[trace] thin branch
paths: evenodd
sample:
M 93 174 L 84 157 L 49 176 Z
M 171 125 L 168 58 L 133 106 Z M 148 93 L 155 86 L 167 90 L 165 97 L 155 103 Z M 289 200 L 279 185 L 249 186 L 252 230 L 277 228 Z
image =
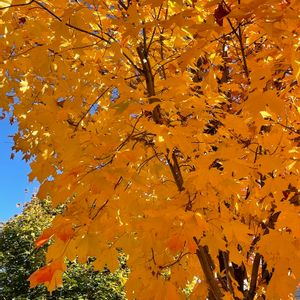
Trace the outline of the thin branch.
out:
M 162 67 L 171 62 L 179 58 L 181 56 L 177 54 L 179 53 L 175 53 L 171 55 L 167 58 L 166 58 L 164 63 L 160 63 L 164 60 L 162 60 L 154 65 L 153 68 L 156 66 L 158 66 L 157 71 L 156 69 L 154 73 L 153 77 L 154 76 L 160 71 Z M 170 58 L 173 57 L 175 58 Z M 177 57 L 174 57 L 175 56 Z
M 148 164 L 153 158 L 158 157 L 156 156 L 160 154 L 156 154 L 155 152 L 155 154 L 151 156 L 146 159 L 138 166 L 137 170 L 138 174 L 141 172 L 142 168 Z
M 78 50 L 87 48 L 95 46 L 99 44 L 99 41 L 91 44 L 90 44 L 82 46 L 79 46 L 67 49 L 66 51 L 71 50 Z M 62 50 L 61 54 L 63 52 Z
M 74 25 L 73 25 L 68 22 L 69 23 L 64 23 L 66 26 L 76 30 L 83 33 L 90 35 L 110 44 L 110 41 L 94 33 L 78 27 Z M 62 23 L 63 23 L 63 20 L 49 9 L 46 6 L 39 2 L 35 0 L 34 0 L 30 3 L 35 3 L 39 6 L 44 10 L 54 17 L 55 19 Z
M 246 58 L 245 50 L 243 42 L 241 27 L 241 24 L 239 24 L 237 28 L 234 28 L 234 27 L 230 19 L 228 17 L 227 20 L 233 32 L 236 36 L 238 40 L 240 45 L 240 49 L 242 56 L 243 63 L 244 69 L 244 71 L 248 80 L 250 80 L 249 73 L 249 71 Z
M 133 135 L 133 134 L 136 129 L 136 127 L 139 121 L 143 116 L 143 114 L 141 114 L 137 119 L 134 125 L 133 126 L 131 133 L 127 136 L 125 140 L 116 148 L 115 152 L 120 151 L 131 138 Z
M 262 35 L 246 46 L 246 48 L 248 48 L 264 37 L 268 35 L 266 34 L 262 34 Z M 259 44 L 261 44 L 267 41 L 267 39 L 266 39 Z
M 145 54 L 146 59 L 148 56 L 147 49 L 146 51 L 147 47 L 147 36 L 145 27 L 142 28 L 143 42 L 143 47 Z M 144 21 L 143 24 L 144 26 Z
M 97 38 L 109 44 L 110 44 L 110 41 L 92 32 L 90 32 L 86 30 L 80 28 L 69 23 L 65 23 L 65 25 L 80 32 L 85 33 L 92 36 Z
M 246 75 L 249 81 L 250 76 L 249 78 L 249 71 L 247 63 L 245 51 L 243 42 L 242 35 L 241 27 L 239 25 L 239 37 L 238 41 L 239 40 L 241 52 L 244 66 L 244 70 Z
M 104 210 L 104 207 L 108 204 L 109 200 L 108 198 L 103 204 L 104 205 L 100 206 L 96 213 L 91 219 L 94 220 L 98 215 L 103 208 Z
M 164 51 L 163 42 L 164 40 L 162 35 L 160 35 L 160 55 L 162 60 L 164 60 Z M 162 74 L 162 78 L 165 79 L 166 79 L 166 76 L 165 67 L 163 64 L 161 67 Z
M 293 127 L 282 124 L 282 123 L 277 122 L 274 124 L 279 125 L 288 130 L 289 130 L 294 133 L 299 134 L 300 134 L 300 129 L 298 130 L 294 129 Z
M 151 252 L 152 256 L 148 261 L 148 262 L 153 261 L 154 265 L 157 265 L 155 259 L 155 257 L 153 248 L 151 248 Z
M 143 70 L 137 66 L 127 54 L 122 51 L 122 53 L 124 56 L 129 62 L 140 74 L 141 75 L 143 74 Z
M 150 47 L 152 44 L 156 29 L 156 26 L 155 26 L 152 33 L 148 46 L 146 51 L 147 55 L 148 55 Z M 155 20 L 159 20 L 160 15 L 163 5 L 162 3 L 159 8 L 159 10 L 157 14 L 157 17 L 155 12 L 155 16 L 154 18 Z
M 116 190 L 116 189 L 122 181 L 124 179 L 122 178 L 124 177 L 120 176 L 117 182 L 114 187 L 114 190 Z
M 150 40 L 148 46 L 146 50 L 147 56 L 149 53 L 150 47 L 152 44 L 156 29 L 156 27 L 154 27 Z
M 42 9 L 46 11 L 56 19 L 61 22 L 62 22 L 62 19 L 55 14 L 44 5 L 35 0 L 31 1 L 35 3 L 36 3 L 36 4 L 42 8 Z
M 35 0 L 31 0 L 31 1 L 27 3 L 17 4 L 13 4 L 5 7 L 1 7 L 0 10 L 2 10 L 17 7 L 28 6 L 33 3 L 35 3 L 51 15 L 57 20 L 63 24 L 63 20 L 49 9 L 43 4 Z M 110 41 L 94 33 L 78 27 L 69 23 L 64 23 L 67 26 L 71 28 L 86 34 L 90 35 L 110 44 Z
M 75 130 L 76 130 L 81 122 L 89 113 L 94 105 L 98 102 L 101 97 L 105 95 L 105 93 L 109 90 L 111 86 L 107 88 L 96 98 L 96 99 L 90 106 L 89 108 L 80 119 L 75 125 Z
M 125 77 L 124 80 L 128 80 L 138 77 L 137 73 L 136 75 L 128 76 L 130 77 Z
M 180 253 L 180 254 L 177 259 L 176 259 L 172 262 L 171 263 L 160 266 L 158 267 L 161 269 L 169 268 L 178 263 L 179 263 L 184 256 L 191 254 L 190 252 L 185 252 L 187 253 Z
M 25 50 L 22 52 L 17 53 L 14 55 L 10 54 L 9 57 L 10 58 L 14 59 L 19 56 L 23 55 L 38 47 L 44 46 L 44 44 L 35 44 L 35 45 L 30 47 L 30 48 Z

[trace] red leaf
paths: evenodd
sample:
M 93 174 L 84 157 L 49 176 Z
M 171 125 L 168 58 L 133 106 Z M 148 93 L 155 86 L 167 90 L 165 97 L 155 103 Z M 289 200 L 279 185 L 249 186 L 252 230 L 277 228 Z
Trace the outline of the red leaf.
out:
M 218 24 L 218 25 L 223 26 L 223 18 L 227 15 L 228 15 L 230 11 L 228 7 L 225 7 L 223 3 L 220 3 L 216 9 L 214 13 L 214 15 L 215 19 Z

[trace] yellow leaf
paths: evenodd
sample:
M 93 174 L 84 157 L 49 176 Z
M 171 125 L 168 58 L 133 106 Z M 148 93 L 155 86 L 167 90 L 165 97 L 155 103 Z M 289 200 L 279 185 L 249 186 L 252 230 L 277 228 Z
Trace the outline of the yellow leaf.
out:
M 25 79 L 26 80 L 21 80 L 20 83 L 20 90 L 23 94 L 24 93 L 28 90 L 31 88 L 30 87 L 27 80 Z
M 261 116 L 265 119 L 269 119 L 272 118 L 272 115 L 266 111 L 260 111 Z

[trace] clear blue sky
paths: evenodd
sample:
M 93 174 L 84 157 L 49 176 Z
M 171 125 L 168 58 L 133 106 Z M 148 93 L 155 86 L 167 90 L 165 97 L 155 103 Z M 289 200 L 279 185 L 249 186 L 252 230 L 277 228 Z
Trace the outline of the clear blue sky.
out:
M 16 214 L 21 213 L 22 209 L 22 205 L 26 202 L 30 201 L 32 194 L 37 191 L 38 184 L 37 182 L 29 183 L 27 175 L 30 171 L 29 164 L 22 160 L 22 155 L 18 152 L 13 160 L 10 159 L 13 143 L 13 139 L 9 136 L 14 134 L 17 130 L 16 126 L 11 126 L 8 120 L 5 119 L 0 121 L 0 163 L 1 167 L 0 176 L 0 222 L 7 221 L 8 219 Z

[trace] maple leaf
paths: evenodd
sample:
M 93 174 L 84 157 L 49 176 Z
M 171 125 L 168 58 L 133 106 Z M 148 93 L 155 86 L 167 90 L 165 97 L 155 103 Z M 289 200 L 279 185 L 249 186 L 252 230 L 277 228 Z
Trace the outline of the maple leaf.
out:
M 41 283 L 44 283 L 47 287 L 50 292 L 57 288 L 57 287 L 62 285 L 62 272 L 65 268 L 64 264 L 61 260 L 57 260 L 43 267 L 31 274 L 28 280 L 30 281 L 30 287 L 32 288 L 36 286 Z
M 45 230 L 44 231 L 36 241 L 35 243 L 37 248 L 41 247 L 42 246 L 50 240 L 54 235 L 62 241 L 65 242 L 73 236 L 74 234 L 73 226 L 72 225 L 68 220 L 61 219 L 59 215 L 54 221 L 52 227 Z

